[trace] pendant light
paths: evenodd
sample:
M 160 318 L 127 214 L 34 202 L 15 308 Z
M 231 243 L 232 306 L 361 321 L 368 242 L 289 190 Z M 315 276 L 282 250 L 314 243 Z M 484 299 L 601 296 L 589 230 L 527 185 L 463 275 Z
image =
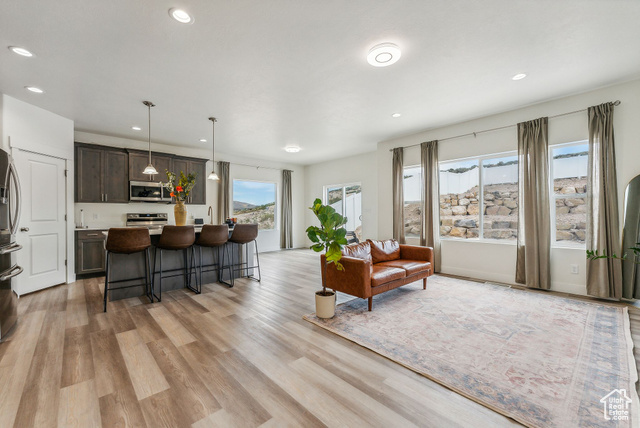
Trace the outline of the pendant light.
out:
M 148 107 L 148 150 L 149 162 L 145 169 L 144 168 L 143 174 L 152 175 L 158 174 L 158 172 L 152 164 L 151 157 L 151 147 L 150 128 L 151 124 L 150 115 L 150 108 L 156 106 L 152 102 L 148 101 L 143 101 L 143 104 Z
M 215 123 L 218 120 L 214 117 L 208 117 L 210 118 L 208 119 L 212 121 L 212 170 L 208 177 L 209 180 L 219 181 L 219 177 L 218 176 L 215 172 L 215 144 L 214 140 L 215 128 Z

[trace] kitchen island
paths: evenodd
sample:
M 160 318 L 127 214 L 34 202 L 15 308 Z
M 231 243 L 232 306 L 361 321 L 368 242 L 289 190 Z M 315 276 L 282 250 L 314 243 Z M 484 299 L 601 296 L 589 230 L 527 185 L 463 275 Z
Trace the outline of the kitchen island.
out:
M 139 287 L 110 290 L 108 298 L 112 301 L 145 295 L 144 281 L 145 271 L 145 252 L 130 254 L 130 255 L 110 253 L 111 262 L 110 281 L 117 281 L 124 280 L 126 281 L 113 286 L 118 287 L 139 284 Z M 186 287 L 185 276 L 182 269 L 184 265 L 183 250 L 175 251 L 163 250 L 163 258 L 162 263 L 163 275 L 176 275 L 169 277 L 165 276 L 162 280 L 162 293 Z M 228 252 L 225 256 L 225 264 L 229 263 L 229 254 L 234 263 L 238 263 L 243 260 L 245 253 L 240 246 L 228 242 L 227 244 L 216 249 L 203 246 L 201 252 L 205 269 L 214 269 L 206 265 L 211 265 L 219 252 L 221 259 L 223 252 Z M 152 245 L 150 249 L 151 265 L 153 271 L 154 265 L 155 247 L 159 240 L 162 232 L 162 227 L 154 227 L 149 230 Z M 202 273 L 202 284 L 210 284 L 218 281 L 217 269 Z M 156 295 L 159 282 L 159 253 L 158 253 L 154 278 L 156 286 Z M 194 251 L 196 259 L 194 265 L 199 267 L 200 255 L 200 249 L 196 245 Z M 229 269 L 225 268 L 222 274 L 222 280 L 226 282 L 230 281 Z M 195 288 L 196 269 L 192 269 L 191 284 Z M 197 240 L 202 229 L 201 225 L 194 226 Z M 250 246 L 248 257 L 251 261 L 254 255 L 252 246 Z M 235 278 L 239 277 L 241 273 L 246 276 L 247 272 L 235 272 Z M 109 235 L 106 230 L 103 235 Z M 248 274 L 252 276 L 252 269 Z

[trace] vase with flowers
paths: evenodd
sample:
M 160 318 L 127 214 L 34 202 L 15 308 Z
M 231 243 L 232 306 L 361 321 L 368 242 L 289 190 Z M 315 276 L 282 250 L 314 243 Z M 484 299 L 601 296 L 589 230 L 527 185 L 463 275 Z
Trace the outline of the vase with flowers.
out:
M 175 199 L 176 203 L 174 210 L 175 222 L 177 226 L 183 226 L 186 224 L 187 214 L 187 209 L 185 204 L 190 192 L 194 187 L 197 174 L 193 173 L 186 175 L 181 170 L 179 176 L 176 174 L 167 170 L 166 173 L 168 182 L 162 183 L 163 187 L 170 191 L 170 196 Z

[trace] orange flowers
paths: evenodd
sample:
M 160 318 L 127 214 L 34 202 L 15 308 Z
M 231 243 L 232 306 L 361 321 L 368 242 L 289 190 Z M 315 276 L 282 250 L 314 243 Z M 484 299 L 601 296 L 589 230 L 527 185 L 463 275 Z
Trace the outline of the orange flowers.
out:
M 172 197 L 176 197 L 175 193 L 173 192 L 171 192 L 170 195 Z
M 183 187 L 181 186 L 176 186 L 176 190 L 179 192 L 182 192 L 183 191 Z

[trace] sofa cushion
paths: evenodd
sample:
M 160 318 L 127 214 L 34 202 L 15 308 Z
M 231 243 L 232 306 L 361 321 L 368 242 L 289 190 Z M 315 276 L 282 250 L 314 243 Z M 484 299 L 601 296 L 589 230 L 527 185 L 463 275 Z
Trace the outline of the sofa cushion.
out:
M 344 246 L 342 250 L 342 255 L 345 256 L 372 261 L 371 252 L 371 247 L 368 241 L 362 243 L 352 244 Z
M 400 247 L 398 242 L 392 238 L 388 240 L 381 241 L 371 240 L 367 240 L 371 246 L 371 250 L 372 260 L 374 264 L 377 263 L 389 261 L 396 260 L 400 258 Z
M 391 261 L 379 263 L 377 266 L 386 267 L 401 268 L 405 270 L 407 277 L 421 272 L 426 271 L 431 269 L 431 263 L 423 261 L 415 260 L 408 260 L 400 259 Z
M 382 267 L 377 265 L 373 265 L 371 271 L 371 286 L 376 287 L 389 282 L 396 280 L 401 279 L 406 277 L 406 271 L 400 268 L 386 267 Z

